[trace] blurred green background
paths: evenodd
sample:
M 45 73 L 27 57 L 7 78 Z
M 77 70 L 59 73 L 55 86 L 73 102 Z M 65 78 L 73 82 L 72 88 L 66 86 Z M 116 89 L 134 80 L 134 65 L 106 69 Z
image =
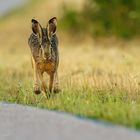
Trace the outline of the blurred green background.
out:
M 84 32 L 88 33 L 93 36 L 95 37 L 104 36 L 113 36 L 121 38 L 133 38 L 139 36 L 140 32 L 140 27 L 139 29 L 140 23 L 140 1 L 138 0 L 85 0 L 84 4 L 81 10 L 77 11 L 68 7 L 64 7 L 63 17 L 65 28 L 66 29 L 75 33 Z

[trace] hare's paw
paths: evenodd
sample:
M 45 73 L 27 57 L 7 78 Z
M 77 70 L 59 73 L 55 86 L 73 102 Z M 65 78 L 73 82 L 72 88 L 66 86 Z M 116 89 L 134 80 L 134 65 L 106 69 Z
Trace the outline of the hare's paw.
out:
M 35 94 L 40 94 L 41 92 L 40 87 L 37 85 L 36 84 L 33 88 Z
M 61 89 L 57 88 L 54 88 L 53 92 L 56 93 L 62 92 L 61 91 Z

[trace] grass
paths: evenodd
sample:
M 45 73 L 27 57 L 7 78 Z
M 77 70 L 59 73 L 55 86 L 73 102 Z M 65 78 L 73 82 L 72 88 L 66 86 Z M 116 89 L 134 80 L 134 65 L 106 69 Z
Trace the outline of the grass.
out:
M 56 14 L 57 15 L 57 10 L 49 14 L 45 13 L 46 7 L 49 6 L 48 9 L 56 6 L 53 0 L 51 1 L 45 1 L 32 5 L 31 8 L 24 9 L 22 16 L 17 16 L 16 14 L 0 23 L 0 28 L 2 36 L 0 36 L 0 40 L 1 44 L 0 49 L 0 100 L 10 102 L 50 109 L 68 112 L 76 115 L 93 119 L 103 120 L 133 128 L 140 129 L 140 67 L 139 63 L 140 57 L 139 55 L 140 49 L 134 42 L 131 44 L 127 44 L 126 47 L 117 43 L 112 45 L 112 47 L 95 45 L 85 42 L 76 44 L 72 43 L 67 44 L 63 42 L 62 34 L 59 32 L 60 26 L 58 32 L 60 39 L 60 43 L 59 47 L 60 51 L 60 64 L 59 69 L 60 85 L 63 91 L 59 94 L 52 96 L 49 100 L 41 94 L 42 95 L 34 95 L 32 88 L 32 81 L 33 77 L 32 68 L 30 62 L 30 51 L 27 43 L 27 39 L 30 33 L 30 20 L 34 15 L 44 23 L 45 23 L 47 18 Z M 41 11 L 38 7 L 41 7 Z

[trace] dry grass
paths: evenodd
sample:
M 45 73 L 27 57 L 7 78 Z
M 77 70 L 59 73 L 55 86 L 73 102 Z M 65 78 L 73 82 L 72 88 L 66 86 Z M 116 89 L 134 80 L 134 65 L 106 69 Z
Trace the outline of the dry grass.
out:
M 56 7 L 62 3 L 55 4 L 53 0 L 51 1 L 38 1 L 29 8 L 24 8 L 24 13 L 21 15 L 16 14 L 1 22 L 0 27 L 1 34 L 0 39 L 1 44 L 0 49 L 0 98 L 2 100 L 19 103 L 60 110 L 70 112 L 82 116 L 106 120 L 116 123 L 118 123 L 137 128 L 140 128 L 140 121 L 139 117 L 140 113 L 140 65 L 140 55 L 139 57 L 140 48 L 129 44 L 125 47 L 119 47 L 115 44 L 109 47 L 103 45 L 99 46 L 89 43 L 84 42 L 74 45 L 74 43 L 68 44 L 63 44 L 63 40 L 60 32 L 58 31 L 60 38 L 60 43 L 59 47 L 60 51 L 60 62 L 59 73 L 61 86 L 63 90 L 59 95 L 54 96 L 48 101 L 43 95 L 37 96 L 32 93 L 32 70 L 30 62 L 30 51 L 27 42 L 28 37 L 31 31 L 30 26 L 30 20 L 32 17 L 36 17 L 45 24 L 46 20 L 50 17 L 55 15 L 59 16 L 58 7 Z M 49 10 L 52 11 L 48 16 L 46 9 Z M 57 9 L 53 11 L 50 9 Z

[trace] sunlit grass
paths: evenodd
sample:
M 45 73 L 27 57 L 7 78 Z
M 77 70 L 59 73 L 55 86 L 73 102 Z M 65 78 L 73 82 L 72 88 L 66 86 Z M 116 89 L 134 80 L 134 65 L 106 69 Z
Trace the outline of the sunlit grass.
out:
M 130 47 L 129 43 L 126 47 L 119 47 L 115 44 L 112 44 L 112 47 L 104 46 L 105 45 L 99 46 L 84 42 L 73 45 L 73 42 L 68 44 L 63 43 L 63 39 L 58 29 L 58 33 L 60 38 L 59 48 L 60 52 L 60 59 L 59 72 L 60 86 L 63 91 L 56 95 L 52 95 L 50 99 L 48 99 L 42 94 L 37 96 L 32 92 L 33 80 L 32 82 L 33 76 L 30 60 L 30 50 L 27 44 L 28 37 L 31 31 L 30 26 L 30 19 L 35 16 L 42 20 L 45 24 L 45 17 L 49 18 L 55 14 L 57 10 L 49 15 L 44 13 L 47 3 L 49 6 L 54 4 L 46 1 L 42 3 L 34 4 L 30 10 L 30 8 L 26 9 L 22 16 L 14 16 L 2 22 L 0 25 L 1 34 L 0 39 L 1 44 L 0 49 L 0 100 L 34 106 L 44 108 L 63 111 L 69 112 L 81 116 L 87 117 L 93 119 L 97 119 L 109 121 L 131 127 L 140 129 L 140 67 L 139 63 L 140 58 L 139 54 L 140 48 L 134 45 Z M 38 7 L 41 7 L 41 11 Z

